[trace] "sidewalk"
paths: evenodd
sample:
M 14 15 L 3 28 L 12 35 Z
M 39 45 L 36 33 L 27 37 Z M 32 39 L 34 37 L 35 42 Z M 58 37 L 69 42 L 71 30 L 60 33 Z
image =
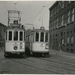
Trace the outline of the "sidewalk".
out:
M 52 54 L 50 55 L 55 54 L 67 57 L 74 59 L 75 59 L 75 54 L 66 52 L 54 50 L 52 49 L 50 49 L 50 54 Z

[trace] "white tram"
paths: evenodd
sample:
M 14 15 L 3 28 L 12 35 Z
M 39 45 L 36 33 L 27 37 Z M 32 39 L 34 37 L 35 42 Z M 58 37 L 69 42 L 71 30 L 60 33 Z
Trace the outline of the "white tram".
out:
M 39 53 L 43 55 L 49 55 L 49 47 L 48 43 L 49 39 L 48 40 L 49 34 L 48 30 L 45 30 L 44 27 L 42 27 L 39 29 L 27 30 L 26 33 L 26 52 L 30 54 L 34 54 Z
M 4 56 L 7 57 L 8 55 L 11 55 L 11 54 L 19 54 L 22 55 L 25 54 L 25 30 L 24 27 L 20 24 L 20 20 L 22 20 L 20 19 L 20 11 L 14 11 L 14 10 L 10 10 L 8 11 L 8 26 L 5 32 L 5 50 L 4 50 Z M 13 17 L 12 16 L 9 16 L 11 14 L 14 13 L 14 14 L 19 14 L 17 16 Z M 12 21 L 10 22 L 10 21 Z M 11 23 L 12 22 L 12 23 Z

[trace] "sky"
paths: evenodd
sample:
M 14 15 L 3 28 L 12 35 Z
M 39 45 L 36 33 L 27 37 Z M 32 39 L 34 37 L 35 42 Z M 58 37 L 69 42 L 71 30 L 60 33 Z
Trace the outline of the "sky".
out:
M 43 26 L 46 28 L 44 29 L 49 29 L 49 17 L 50 13 L 49 15 L 50 11 L 49 13 L 49 8 L 53 5 L 55 1 L 0 1 L 0 22 L 5 25 L 8 26 L 8 16 L 7 11 L 10 10 L 15 10 L 13 9 L 21 11 L 22 15 L 21 13 L 21 24 L 25 26 L 25 28 L 30 28 L 34 26 L 34 28 L 41 28 L 39 27 Z M 15 7 L 14 4 L 14 3 L 17 3 Z M 27 25 L 28 22 L 30 25 Z

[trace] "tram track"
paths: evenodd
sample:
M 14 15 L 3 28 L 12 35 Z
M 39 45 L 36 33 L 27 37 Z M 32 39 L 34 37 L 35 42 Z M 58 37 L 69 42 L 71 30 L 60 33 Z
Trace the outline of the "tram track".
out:
M 50 66 L 69 70 L 71 71 L 75 71 L 75 68 L 72 67 L 72 68 L 67 66 L 67 68 L 65 67 L 65 68 L 59 67 L 63 65 L 64 66 L 64 65 L 66 66 L 67 65 L 70 65 L 66 63 L 66 64 L 63 64 L 63 63 L 58 63 L 59 62 L 53 61 L 53 60 L 50 60 L 50 63 L 52 62 L 52 63 L 57 63 L 59 65 L 59 64 L 62 64 L 60 66 L 56 66 L 56 65 L 53 66 L 49 64 L 44 64 Z M 33 61 L 34 62 L 33 60 L 30 59 L 26 59 L 30 61 Z M 41 58 L 42 60 L 45 60 Z M 72 65 L 72 66 L 75 66 L 75 65 Z M 46 60 L 47 62 L 48 60 Z M 39 59 L 39 58 L 36 58 Z M 70 64 L 71 65 L 71 63 Z M 72 69 L 73 68 L 73 69 Z
M 74 70 L 75 72 L 75 68 L 71 69 L 73 68 L 69 67 L 68 68 L 69 64 L 66 63 L 68 62 L 60 64 L 62 63 L 60 62 L 55 61 L 51 60 L 47 60 L 42 58 L 34 58 L 36 57 L 32 58 L 33 59 L 30 58 L 22 59 L 21 63 L 19 60 L 11 59 L 13 61 L 21 64 L 27 66 L 34 68 L 36 68 L 46 71 L 58 74 L 61 73 L 67 73 L 65 72 L 71 73 L 75 73 Z M 41 61 L 42 59 L 42 63 L 41 64 L 46 65 L 48 68 L 51 68 L 49 69 L 43 69 L 42 67 L 34 66 L 30 64 L 26 63 L 27 62 L 33 63 L 34 61 L 36 64 L 35 65 L 36 65 L 40 64 L 40 63 L 37 64 L 37 62 L 38 61 Z M 65 65 L 66 66 L 67 65 L 67 69 L 66 67 L 62 68 L 64 67 L 60 67 Z M 49 62 L 44 64 L 43 63 L 43 62 Z M 56 68 L 59 70 L 56 71 L 55 67 Z M 51 64 L 47 64 L 50 62 Z M 68 71 L 63 71 L 66 70 Z M 36 62 L 35 60 L 36 60 L 37 60 Z M 71 66 L 71 62 L 70 65 Z M 58 66 L 59 64 L 60 66 Z M 73 64 L 72 66 L 74 66 Z M 54 68 L 55 70 L 53 70 Z M 54 64 L 52 64 L 52 63 L 53 63 Z M 56 63 L 58 64 L 55 64 Z
M 22 65 L 27 66 L 34 68 L 37 68 L 41 70 L 49 72 L 58 74 L 59 72 L 52 71 L 47 69 L 39 68 L 40 67 L 30 65 L 22 62 L 23 60 L 21 62 L 14 59 L 9 59 L 11 60 Z M 26 60 L 27 60 L 27 59 L 26 58 Z

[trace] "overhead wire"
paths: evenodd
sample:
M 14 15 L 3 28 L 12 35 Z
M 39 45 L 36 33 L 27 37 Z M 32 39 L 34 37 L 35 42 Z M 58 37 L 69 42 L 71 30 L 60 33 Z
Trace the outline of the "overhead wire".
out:
M 37 14 L 31 21 L 30 23 L 36 18 L 38 14 L 42 11 L 44 7 L 37 13 Z
M 44 8 L 45 7 L 49 6 L 50 4 L 47 5 L 42 7 L 42 8 L 36 15 L 31 21 L 30 24 L 38 15 Z

